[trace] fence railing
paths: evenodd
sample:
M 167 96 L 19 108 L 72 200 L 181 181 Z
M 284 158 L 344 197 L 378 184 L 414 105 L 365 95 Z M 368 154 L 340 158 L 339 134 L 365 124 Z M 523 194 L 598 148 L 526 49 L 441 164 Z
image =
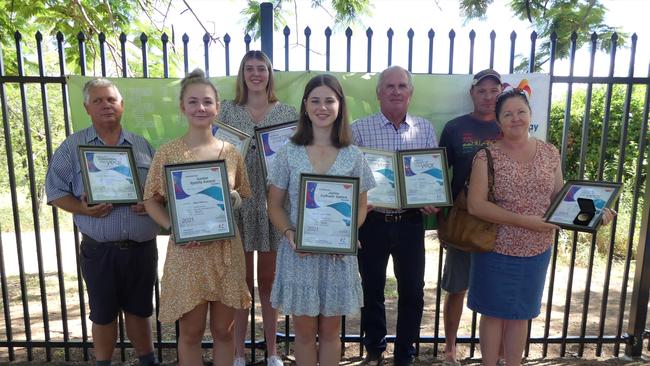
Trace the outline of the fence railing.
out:
M 611 178 L 629 187 L 628 205 L 629 217 L 624 228 L 615 221 L 611 226 L 611 234 L 604 242 L 605 259 L 604 268 L 594 263 L 599 245 L 598 237 L 568 232 L 568 241 L 556 236 L 542 318 L 531 322 L 539 325 L 543 330 L 540 335 L 529 330 L 528 355 L 531 345 L 541 344 L 541 356 L 548 357 L 550 345 L 559 345 L 558 356 L 566 356 L 569 346 L 577 346 L 577 356 L 583 356 L 586 345 L 593 346 L 595 355 L 601 356 L 604 345 L 611 345 L 611 355 L 618 356 L 622 344 L 627 355 L 637 356 L 641 354 L 646 332 L 648 297 L 650 286 L 650 235 L 649 229 L 650 181 L 648 170 L 648 113 L 650 102 L 650 68 L 646 77 L 635 76 L 634 67 L 637 42 L 636 34 L 631 37 L 629 72 L 627 76 L 614 76 L 617 36 L 612 37 L 609 73 L 605 76 L 594 75 L 594 61 L 597 50 L 597 35 L 591 36 L 589 76 L 574 76 L 577 34 L 571 38 L 569 75 L 555 75 L 557 37 L 551 35 L 549 68 L 552 84 L 549 101 L 566 84 L 565 111 L 558 141 L 564 169 L 571 156 L 578 154 L 577 172 L 569 172 L 578 179 L 587 177 L 589 136 L 596 132 L 600 135 L 595 179 Z M 42 34 L 36 33 L 36 62 L 39 74 L 28 75 L 25 70 L 24 42 L 20 33 L 15 33 L 16 74 L 6 76 L 2 50 L 0 48 L 0 96 L 2 115 L 3 145 L 8 187 L 3 187 L 11 201 L 11 212 L 0 225 L 8 233 L 0 238 L 0 267 L 4 330 L 0 332 L 1 359 L 14 360 L 57 359 L 72 360 L 76 350 L 81 350 L 81 358 L 88 360 L 90 347 L 83 280 L 76 259 L 79 252 L 79 237 L 76 228 L 63 226 L 57 208 L 42 208 L 42 170 L 51 157 L 57 142 L 71 133 L 66 76 L 66 44 L 78 52 L 80 74 L 87 75 L 85 49 L 89 40 L 82 34 L 66 43 L 61 33 L 56 34 L 55 44 L 58 73 L 49 76 L 45 70 L 54 57 L 45 54 Z M 289 71 L 289 28 L 285 27 L 281 34 L 273 33 L 272 7 L 266 2 L 262 7 L 261 48 L 273 58 L 273 41 L 280 37 L 284 43 L 284 69 Z M 440 326 L 442 294 L 438 286 L 434 295 L 433 333 L 421 335 L 420 343 L 433 344 L 435 355 L 444 339 Z M 428 34 L 428 73 L 432 73 L 434 62 L 449 62 L 448 74 L 453 74 L 455 31 L 449 32 L 449 55 L 433 55 L 433 44 L 436 33 L 431 30 Z M 178 329 L 166 329 L 157 321 L 154 341 L 161 359 L 170 358 L 162 349 L 175 348 Z M 346 71 L 377 72 L 371 68 L 373 56 L 373 29 L 367 29 L 367 66 L 365 70 L 352 70 L 351 54 L 352 30 L 346 29 Z M 584 109 L 578 137 L 571 134 L 572 106 L 577 84 L 585 92 Z M 635 88 L 646 88 L 642 108 L 641 122 L 632 130 L 630 125 Z M 74 240 L 75 279 L 66 279 L 64 268 L 66 240 Z M 24 257 L 26 242 L 32 235 L 36 258 L 37 276 L 28 274 Z M 594 103 L 594 87 L 604 87 L 602 120 L 594 121 L 591 116 Z M 468 335 L 459 337 L 458 343 L 469 343 L 472 358 L 478 343 L 475 313 Z M 126 34 L 120 37 L 121 77 L 128 77 Z M 150 77 L 146 36 L 142 34 L 141 39 L 142 77 Z M 169 77 L 168 36 L 161 35 L 163 77 Z M 107 76 L 105 38 L 101 33 L 97 40 L 100 51 L 100 75 Z M 618 122 L 612 116 L 616 92 L 619 87 L 624 89 L 622 112 Z M 123 320 L 120 316 L 118 345 L 123 359 L 131 345 L 125 338 Z M 288 317 L 279 337 L 287 351 L 293 338 Z M 188 72 L 190 63 L 189 38 L 186 34 L 183 39 L 183 71 Z M 537 35 L 533 32 L 530 36 L 531 43 L 528 72 L 534 72 Z M 310 69 L 310 48 L 311 28 L 305 30 L 305 71 Z M 562 308 L 560 334 L 552 334 L 552 324 L 556 307 Z M 509 72 L 514 72 L 516 34 L 510 35 Z M 469 35 L 469 73 L 473 73 L 475 36 L 473 30 Z M 224 41 L 226 75 L 230 74 L 230 36 L 225 34 Z M 360 342 L 360 334 L 349 334 L 344 320 L 341 338 L 346 342 Z M 585 242 L 588 243 L 586 269 L 575 264 Z M 325 30 L 326 54 L 326 70 L 330 71 L 330 28 Z M 576 291 L 576 272 L 584 272 L 585 281 L 582 297 Z M 204 41 L 204 68 L 210 73 L 209 36 Z M 556 275 L 567 271 L 564 295 L 555 292 L 559 280 Z M 7 251 L 11 247 L 10 262 L 18 267 L 17 279 L 7 273 Z M 412 71 L 413 35 L 412 30 L 408 35 L 408 69 Z M 494 68 L 495 36 L 490 34 L 489 66 Z M 444 251 L 438 251 L 436 284 L 440 282 Z M 387 56 L 387 65 L 391 65 L 393 32 L 389 29 Z M 624 242 L 623 256 L 616 256 L 617 237 Z M 566 247 L 569 257 L 564 264 L 557 254 Z M 256 340 L 254 330 L 249 345 L 259 348 L 264 342 Z M 607 148 L 616 145 L 615 161 L 610 161 Z M 595 275 L 603 275 L 602 285 L 592 286 Z M 597 293 L 601 302 L 595 309 L 591 299 Z M 53 271 L 47 271 L 46 259 L 56 263 Z M 252 44 L 251 36 L 244 37 L 246 51 Z M 619 136 L 617 144 L 608 137 L 614 132 Z M 156 284 L 155 304 L 158 309 L 159 288 Z M 33 233 L 22 232 L 25 226 L 32 228 Z M 53 287 L 59 293 L 50 300 Z M 625 160 L 632 151 L 636 159 Z M 630 300 L 627 291 L 631 285 L 633 290 Z M 572 322 L 578 323 L 576 329 L 569 329 Z M 34 333 L 36 323 L 40 324 L 36 337 Z M 70 281 L 76 281 L 75 289 L 70 288 Z M 61 236 L 73 230 L 74 236 Z M 40 222 L 47 216 L 48 224 Z M 24 209 L 26 200 L 30 210 Z M 564 302 L 557 305 L 558 297 Z

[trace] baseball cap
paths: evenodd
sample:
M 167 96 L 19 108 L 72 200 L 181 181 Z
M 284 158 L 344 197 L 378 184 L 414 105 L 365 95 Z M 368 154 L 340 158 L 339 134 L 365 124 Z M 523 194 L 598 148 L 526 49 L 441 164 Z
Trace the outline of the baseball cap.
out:
M 500 74 L 494 70 L 492 69 L 487 69 L 480 71 L 474 75 L 472 82 L 472 86 L 473 86 L 477 85 L 480 81 L 488 77 L 494 78 L 496 80 L 501 84 L 502 83 Z

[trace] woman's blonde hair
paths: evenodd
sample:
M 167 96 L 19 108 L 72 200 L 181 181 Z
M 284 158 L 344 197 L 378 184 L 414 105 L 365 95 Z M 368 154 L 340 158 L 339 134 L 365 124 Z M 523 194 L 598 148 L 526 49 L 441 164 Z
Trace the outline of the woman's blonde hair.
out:
M 261 61 L 265 64 L 268 72 L 268 82 L 266 88 L 268 103 L 274 103 L 278 101 L 278 99 L 275 93 L 275 89 L 273 71 L 272 65 L 270 60 L 264 52 L 257 50 L 251 50 L 244 55 L 241 61 L 236 82 L 236 94 L 234 100 L 235 104 L 239 105 L 243 105 L 247 103 L 248 95 L 248 88 L 245 81 L 244 74 L 245 63 L 250 60 L 253 59 Z

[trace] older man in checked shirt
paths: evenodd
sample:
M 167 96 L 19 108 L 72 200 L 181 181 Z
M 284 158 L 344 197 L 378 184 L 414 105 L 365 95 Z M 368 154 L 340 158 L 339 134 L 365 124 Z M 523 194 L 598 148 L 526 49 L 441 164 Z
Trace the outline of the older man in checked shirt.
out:
M 367 355 L 365 365 L 374 366 L 383 364 L 383 353 L 386 348 L 386 324 L 384 300 L 387 260 L 392 256 L 398 289 L 398 312 L 394 353 L 394 364 L 399 366 L 412 364 L 415 353 L 414 342 L 418 340 L 424 300 L 424 269 L 425 263 L 423 215 L 434 214 L 439 210 L 431 205 L 418 210 L 385 210 L 369 206 L 368 218 L 358 232 L 362 247 L 359 251 L 358 257 L 364 295 L 364 306 L 361 311 L 361 323 Z M 380 106 L 380 113 L 356 121 L 352 126 L 354 143 L 359 146 L 391 151 L 437 147 L 434 129 L 431 123 L 425 119 L 407 114 L 413 90 L 411 74 L 400 66 L 391 66 L 380 74 L 376 91 Z
M 84 85 L 84 106 L 92 122 L 92 126 L 68 136 L 57 149 L 49 165 L 46 180 L 46 191 L 48 203 L 73 214 L 74 223 L 82 234 L 80 254 L 80 264 L 88 292 L 95 358 L 97 366 L 110 366 L 117 337 L 117 316 L 120 311 L 124 311 L 127 335 L 133 344 L 141 366 L 158 365 L 153 349 L 150 318 L 153 312 L 152 299 L 157 263 L 156 235 L 160 227 L 147 216 L 142 203 L 130 206 L 105 203 L 89 206 L 86 201 L 77 146 L 82 145 L 111 146 L 131 146 L 140 180 L 144 184 L 154 151 L 145 139 L 123 129 L 120 122 L 123 109 L 123 100 L 116 86 L 106 79 L 94 79 Z

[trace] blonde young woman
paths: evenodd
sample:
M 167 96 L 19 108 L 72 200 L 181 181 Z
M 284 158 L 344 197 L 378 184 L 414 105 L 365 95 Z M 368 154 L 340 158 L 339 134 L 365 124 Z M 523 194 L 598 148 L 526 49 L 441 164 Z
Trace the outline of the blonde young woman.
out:
M 257 251 L 257 280 L 267 351 L 267 366 L 282 366 L 281 359 L 277 356 L 276 345 L 277 311 L 270 305 L 270 295 L 275 273 L 276 252 L 281 235 L 269 222 L 266 210 L 266 184 L 257 147 L 253 145 L 245 155 L 246 166 L 253 193 L 252 197 L 243 201 L 241 209 L 235 212 L 236 220 L 241 231 L 246 261 L 246 281 L 251 294 L 254 290 L 254 252 Z M 246 53 L 242 59 L 238 72 L 235 99 L 231 101 L 227 100 L 223 102 L 219 117 L 220 121 L 252 135 L 256 127 L 265 127 L 297 120 L 297 113 L 293 107 L 279 102 L 275 94 L 273 72 L 271 62 L 263 52 L 254 50 Z M 237 312 L 235 320 L 235 359 L 234 366 L 245 366 L 244 344 L 248 327 L 248 311 L 242 310 Z
M 251 298 L 244 281 L 244 256 L 239 236 L 233 239 L 204 242 L 192 242 L 179 247 L 170 237 L 161 285 L 161 294 L 159 320 L 169 324 L 179 319 L 180 333 L 178 344 L 179 365 L 203 366 L 201 347 L 208 311 L 210 315 L 210 329 L 214 343 L 213 365 L 228 366 L 233 364 L 234 348 L 232 326 L 236 310 L 250 308 Z M 180 110 L 187 117 L 188 127 L 184 135 L 160 147 L 153 159 L 145 189 L 144 202 L 147 213 L 162 227 L 170 228 L 170 218 L 163 204 L 168 199 L 164 176 L 164 165 L 169 164 L 222 159 L 226 161 L 231 197 L 236 207 L 241 198 L 249 197 L 251 193 L 242 157 L 232 145 L 216 138 L 212 134 L 211 127 L 219 111 L 219 97 L 216 89 L 205 76 L 202 70 L 196 69 L 181 81 Z

